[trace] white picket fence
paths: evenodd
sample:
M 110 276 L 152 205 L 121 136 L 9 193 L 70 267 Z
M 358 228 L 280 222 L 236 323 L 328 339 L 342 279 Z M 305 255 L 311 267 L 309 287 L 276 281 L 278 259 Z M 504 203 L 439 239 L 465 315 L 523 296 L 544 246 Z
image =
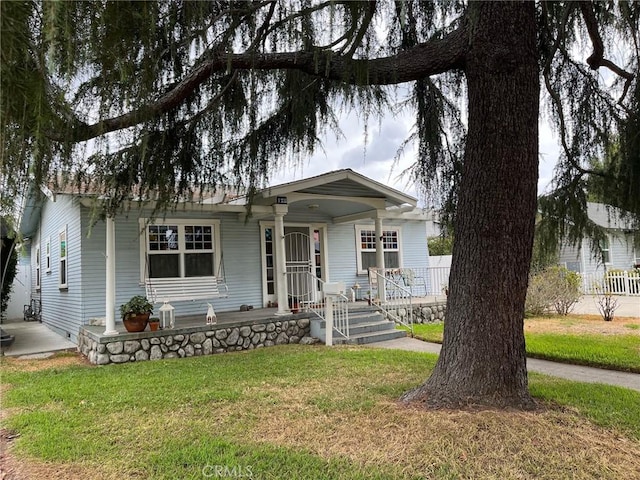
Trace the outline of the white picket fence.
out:
M 582 281 L 582 290 L 584 294 L 589 294 L 593 295 L 605 292 L 618 295 L 640 296 L 640 272 L 636 270 L 630 271 L 614 271 L 603 274 L 580 274 Z

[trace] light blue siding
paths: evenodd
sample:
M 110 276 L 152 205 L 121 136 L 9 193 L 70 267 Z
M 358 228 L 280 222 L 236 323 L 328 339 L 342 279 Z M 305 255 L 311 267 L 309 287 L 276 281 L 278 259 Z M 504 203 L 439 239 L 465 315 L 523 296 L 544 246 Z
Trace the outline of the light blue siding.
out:
M 220 232 L 222 248 L 222 261 L 226 283 L 229 289 L 229 296 L 224 298 L 186 302 L 172 302 L 177 315 L 205 314 L 207 301 L 211 302 L 217 311 L 235 311 L 243 304 L 260 307 L 262 302 L 261 287 L 261 269 L 259 227 L 257 221 L 251 221 L 246 223 L 235 214 L 207 214 L 199 212 L 178 212 L 165 216 L 168 222 L 172 219 L 220 219 Z M 134 295 L 145 295 L 145 290 L 140 281 L 141 274 L 140 255 L 139 217 L 144 218 L 150 216 L 150 212 L 130 212 L 129 216 L 118 215 L 115 222 L 116 240 L 116 318 L 119 322 L 119 306 L 127 301 Z M 85 322 L 92 317 L 105 317 L 106 262 L 105 258 L 106 226 L 101 220 L 92 229 L 90 237 L 84 239 L 84 253 L 87 258 L 84 264 L 85 294 L 86 301 Z M 83 223 L 88 227 L 90 212 L 88 208 L 83 208 Z M 156 305 L 155 313 L 157 314 L 160 305 Z
M 40 227 L 32 244 L 32 254 L 35 255 L 36 244 L 40 243 L 41 277 L 41 288 L 39 293 L 42 303 L 42 321 L 50 327 L 65 336 L 75 341 L 79 327 L 82 323 L 83 313 L 82 282 L 81 230 L 80 211 L 77 203 L 72 197 L 64 195 L 58 195 L 55 201 L 46 200 L 42 209 Z M 66 226 L 67 232 L 67 289 L 59 289 L 60 259 L 59 232 Z M 51 269 L 47 273 L 45 264 L 46 252 L 46 238 L 50 236 L 51 246 Z M 37 295 L 35 287 L 35 258 L 32 269 L 33 294 Z
M 41 245 L 43 321 L 75 341 L 79 327 L 91 318 L 105 316 L 106 262 L 105 254 L 106 224 L 101 220 L 91 226 L 91 210 L 80 205 L 77 199 L 67 195 L 58 195 L 56 202 L 47 201 L 42 210 L 41 228 L 31 247 L 32 256 L 37 243 Z M 225 280 L 229 290 L 229 297 L 210 300 L 217 311 L 236 311 L 243 303 L 260 308 L 263 300 L 260 222 L 254 218 L 248 221 L 236 214 L 214 214 L 201 211 L 177 211 L 167 214 L 166 221 L 173 219 L 218 220 Z M 285 224 L 326 224 L 327 230 L 328 280 L 343 281 L 348 288 L 360 283 L 364 293 L 368 288 L 368 276 L 357 274 L 357 254 L 354 224 L 333 224 L 331 218 L 319 212 L 293 212 L 285 217 Z M 116 216 L 115 224 L 116 240 L 116 317 L 119 322 L 119 306 L 135 295 L 145 295 L 145 290 L 141 280 L 141 247 L 139 218 L 148 218 L 152 212 L 133 210 Z M 401 230 L 402 265 L 406 267 L 425 267 L 429 265 L 425 226 L 423 221 L 388 221 L 384 226 L 398 226 Z M 59 265 L 58 232 L 67 224 L 68 260 L 68 289 L 58 289 Z M 206 300 L 172 303 L 178 315 L 206 314 Z M 46 274 L 44 262 L 46 236 L 51 236 L 51 272 Z M 32 278 L 35 282 L 35 262 L 32 262 Z
M 559 254 L 559 264 L 566 264 L 566 267 L 570 270 L 582 273 L 584 273 L 585 267 L 584 263 L 582 260 L 582 253 L 579 245 L 575 246 L 566 245 L 561 247 Z
M 574 265 L 580 265 L 580 272 L 586 274 L 604 274 L 604 268 L 599 256 L 595 256 L 591 249 L 591 242 L 587 239 L 583 239 L 579 247 L 563 246 L 560 250 L 560 255 L 559 259 L 560 263 L 566 263 L 568 268 L 575 270 Z M 628 270 L 633 267 L 634 257 L 633 236 L 617 231 L 609 231 L 608 235 L 609 241 L 609 256 L 610 262 L 606 266 L 607 270 Z
M 429 266 L 429 257 L 426 232 L 426 226 L 424 222 L 404 222 L 400 224 L 402 229 L 402 238 L 403 267 L 424 268 Z
M 357 274 L 357 258 L 356 229 L 354 224 L 343 224 L 328 226 L 329 260 L 330 281 L 343 281 L 346 287 L 352 287 L 357 283 L 364 293 L 369 290 L 367 274 Z M 428 251 L 425 222 L 415 221 L 391 221 L 383 223 L 383 227 L 400 227 L 400 233 L 402 260 L 402 266 L 408 268 L 420 268 L 429 266 Z M 358 225 L 367 225 L 367 222 L 358 222 Z M 371 229 L 375 228 L 371 222 Z
M 343 282 L 348 289 L 357 283 L 366 291 L 365 286 L 368 285 L 368 277 L 365 275 L 358 276 L 357 271 L 357 259 L 355 233 L 355 229 L 353 224 L 330 224 L 327 229 L 328 245 L 329 280 L 333 282 Z
M 629 234 L 625 234 L 621 232 L 615 232 L 610 235 L 610 250 L 611 266 L 608 266 L 609 269 L 615 269 L 628 270 L 632 269 L 635 259 L 635 253 L 634 249 L 633 236 Z

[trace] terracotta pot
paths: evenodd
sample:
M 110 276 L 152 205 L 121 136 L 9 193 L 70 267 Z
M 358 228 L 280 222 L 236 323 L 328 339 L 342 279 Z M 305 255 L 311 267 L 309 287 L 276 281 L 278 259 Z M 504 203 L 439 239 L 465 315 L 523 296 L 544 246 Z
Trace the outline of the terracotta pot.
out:
M 160 321 L 150 321 L 148 322 L 150 329 L 150 331 L 157 331 L 159 328 Z
M 141 314 L 135 314 L 129 313 L 124 316 L 123 321 L 125 327 L 128 332 L 141 332 L 145 330 L 150 315 L 149 313 Z

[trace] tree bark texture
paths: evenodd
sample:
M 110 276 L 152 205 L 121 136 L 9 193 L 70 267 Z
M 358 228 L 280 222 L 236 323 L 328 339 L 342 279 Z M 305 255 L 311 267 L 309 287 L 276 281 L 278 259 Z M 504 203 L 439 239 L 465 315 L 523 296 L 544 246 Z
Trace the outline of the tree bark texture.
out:
M 452 266 L 442 353 L 428 382 L 402 397 L 406 402 L 420 402 L 437 407 L 454 407 L 471 404 L 528 408 L 534 406 L 528 388 L 523 327 L 524 307 L 533 241 L 538 169 L 539 70 L 537 61 L 535 8 L 533 2 L 471 2 L 469 6 L 470 44 L 465 66 L 468 84 L 468 135 L 455 229 Z

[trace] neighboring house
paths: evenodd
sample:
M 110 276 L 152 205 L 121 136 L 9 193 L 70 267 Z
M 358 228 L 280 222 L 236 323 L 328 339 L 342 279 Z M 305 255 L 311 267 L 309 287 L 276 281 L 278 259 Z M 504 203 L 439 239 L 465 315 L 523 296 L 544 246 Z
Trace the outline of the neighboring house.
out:
M 634 243 L 634 233 L 638 233 L 632 227 L 632 223 L 627 219 L 623 217 L 618 209 L 602 204 L 588 202 L 587 207 L 588 218 L 597 225 L 606 229 L 606 239 L 600 246 L 604 254 L 604 261 L 593 254 L 589 238 L 584 238 L 578 245 L 574 246 L 565 244 L 561 246 L 560 251 L 559 262 L 565 265 L 570 270 L 578 272 L 584 275 L 591 275 L 602 276 L 605 271 L 618 270 L 632 270 L 634 266 L 640 264 L 640 248 Z
M 282 279 L 294 271 L 311 272 L 324 281 L 343 282 L 348 287 L 358 284 L 365 288 L 368 282 L 367 269 L 383 256 L 386 268 L 407 267 L 428 268 L 429 260 L 425 231 L 427 216 L 416 207 L 417 199 L 347 169 L 267 188 L 257 194 L 248 217 L 243 199 L 209 198 L 196 203 L 184 202 L 163 217 L 150 220 L 152 210 L 134 203 L 128 211 L 98 222 L 91 227 L 93 195 L 49 192 L 38 200 L 31 194 L 23 210 L 20 227 L 23 237 L 30 239 L 31 295 L 41 300 L 41 319 L 49 327 L 75 341 L 80 326 L 95 318 L 106 318 L 106 322 L 120 321 L 118 307 L 135 295 L 145 295 L 145 282 L 171 278 L 181 285 L 189 285 L 199 278 L 218 277 L 228 289 L 228 296 L 199 301 L 171 301 L 178 316 L 206 314 L 206 301 L 213 303 L 217 312 L 236 311 L 242 305 L 252 305 L 258 308 L 278 304 L 278 314 L 288 314 L 292 290 L 300 287 Z M 109 272 L 115 272 L 115 289 L 111 280 Z M 111 248 L 109 238 L 114 238 L 115 250 Z

